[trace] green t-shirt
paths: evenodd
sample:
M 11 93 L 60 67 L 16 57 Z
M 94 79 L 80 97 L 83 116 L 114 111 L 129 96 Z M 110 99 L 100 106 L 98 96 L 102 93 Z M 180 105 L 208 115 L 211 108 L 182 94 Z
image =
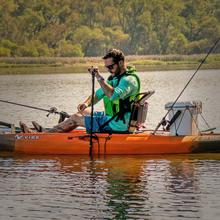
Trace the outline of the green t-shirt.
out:
M 114 87 L 114 91 L 111 97 L 110 98 L 111 101 L 115 101 L 121 99 L 123 100 L 130 96 L 135 95 L 137 94 L 139 87 L 138 81 L 137 81 L 136 77 L 132 76 L 133 75 L 129 75 L 127 76 L 123 76 L 120 81 L 118 85 L 117 86 L 118 80 L 117 76 L 116 78 L 115 76 L 111 82 L 113 87 Z M 125 123 L 121 120 L 116 121 L 116 119 L 112 120 L 109 124 L 112 130 L 117 131 L 126 131 L 128 128 L 129 121 L 130 119 L 130 114 L 132 114 L 128 112 L 124 114 L 125 122 Z M 105 96 L 105 95 L 101 87 L 96 91 L 96 95 L 99 101 L 100 100 Z M 111 117 L 112 116 L 109 116 L 109 120 Z

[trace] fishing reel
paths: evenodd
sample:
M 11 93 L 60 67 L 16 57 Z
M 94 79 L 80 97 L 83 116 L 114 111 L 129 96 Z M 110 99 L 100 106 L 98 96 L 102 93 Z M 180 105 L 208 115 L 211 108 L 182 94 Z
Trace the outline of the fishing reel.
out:
M 49 113 L 45 116 L 49 117 L 49 115 L 55 113 L 56 115 L 57 111 L 57 108 L 55 107 L 51 107 L 48 111 Z
M 51 107 L 48 111 L 49 113 L 47 115 L 48 118 L 50 114 L 59 114 L 60 115 L 58 123 L 60 123 L 64 121 L 65 119 L 70 117 L 71 116 L 67 113 L 63 111 L 59 112 L 58 111 L 56 107 Z

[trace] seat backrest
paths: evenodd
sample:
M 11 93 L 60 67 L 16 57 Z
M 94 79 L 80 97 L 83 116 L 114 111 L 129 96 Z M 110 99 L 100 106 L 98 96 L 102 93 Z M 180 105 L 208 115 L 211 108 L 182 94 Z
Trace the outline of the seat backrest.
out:
M 145 92 L 137 94 L 135 99 L 132 105 L 131 118 L 130 116 L 129 129 L 127 129 L 131 132 L 133 132 L 141 127 L 144 122 L 145 122 L 147 115 L 148 106 L 147 99 L 151 97 L 151 96 L 156 92 L 152 90 L 152 91 Z

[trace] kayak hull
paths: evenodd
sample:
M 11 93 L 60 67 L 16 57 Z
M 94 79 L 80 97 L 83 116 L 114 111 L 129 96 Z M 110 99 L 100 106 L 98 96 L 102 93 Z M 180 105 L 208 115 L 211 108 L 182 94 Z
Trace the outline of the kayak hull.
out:
M 153 135 L 149 133 L 129 134 L 102 134 L 98 133 L 93 135 L 93 144 L 92 151 L 94 155 L 136 155 L 159 154 L 179 154 L 220 152 L 220 134 L 216 135 L 210 134 L 211 135 L 193 136 L 170 136 L 166 134 L 161 134 Z M 90 150 L 90 137 L 84 130 L 80 130 L 69 133 L 30 133 L 4 134 L 0 134 L 0 151 L 5 151 L 26 154 L 53 154 L 88 155 Z

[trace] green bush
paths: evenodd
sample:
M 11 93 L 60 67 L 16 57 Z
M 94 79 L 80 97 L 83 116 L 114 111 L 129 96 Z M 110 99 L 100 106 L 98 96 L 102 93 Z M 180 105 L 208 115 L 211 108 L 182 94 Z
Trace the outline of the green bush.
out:
M 10 50 L 10 54 L 13 55 L 15 55 L 17 48 L 17 44 L 7 39 L 4 39 L 0 41 L 0 44 L 2 47 Z
M 207 48 L 208 44 L 209 46 L 209 41 L 206 39 L 200 39 L 202 40 L 195 41 L 188 43 L 188 45 L 186 47 L 188 54 L 198 54 L 204 52 Z
M 11 56 L 11 52 L 10 49 L 2 47 L 0 47 L 0 57 L 7 57 Z
M 185 48 L 188 42 L 186 38 L 182 33 L 178 33 L 178 34 L 175 35 L 177 36 L 172 36 L 172 38 L 169 43 L 169 45 L 167 51 L 168 54 L 176 54 L 174 53 L 180 54 L 184 54 L 186 49 Z
M 56 54 L 56 56 L 65 57 L 81 57 L 85 54 L 83 54 L 81 46 L 77 44 L 72 44 L 68 42 L 64 41 L 61 41 L 58 45 L 58 47 L 55 52 Z
M 36 48 L 32 45 L 26 45 L 24 46 L 20 46 L 17 50 L 16 56 L 17 55 L 23 57 L 38 57 L 39 55 L 39 54 Z
M 22 46 L 18 47 L 17 52 L 16 50 L 16 55 L 24 57 L 36 57 L 43 56 L 45 57 L 54 55 L 53 54 L 53 49 L 49 49 L 47 45 L 47 44 L 40 42 L 42 41 L 36 40 L 32 40 L 34 41 L 31 41 Z
M 33 40 L 35 41 L 31 41 L 30 44 L 34 46 L 36 49 L 39 57 L 40 56 L 49 56 L 53 55 L 53 49 L 49 49 L 47 44 L 46 43 L 42 43 L 42 42 L 38 40 Z

